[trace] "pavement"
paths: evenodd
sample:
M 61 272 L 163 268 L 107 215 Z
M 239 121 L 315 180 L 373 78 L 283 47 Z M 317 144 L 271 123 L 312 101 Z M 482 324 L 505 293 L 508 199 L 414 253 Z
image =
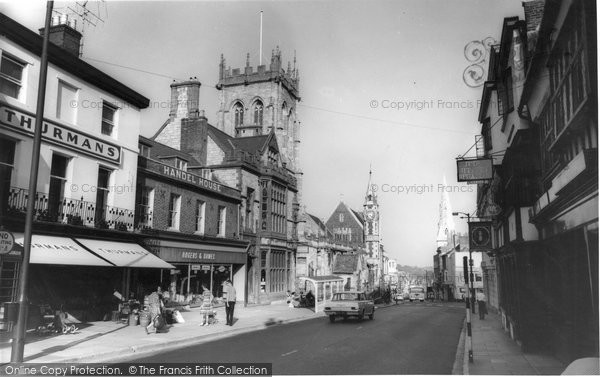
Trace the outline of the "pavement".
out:
M 93 322 L 80 325 L 80 329 L 75 334 L 39 336 L 34 332 L 27 332 L 24 353 L 24 362 L 40 363 L 113 362 L 130 358 L 141 357 L 157 351 L 167 351 L 188 345 L 197 344 L 252 331 L 260 330 L 269 326 L 314 318 L 323 317 L 323 313 L 316 313 L 306 308 L 290 308 L 284 303 L 267 305 L 251 306 L 236 305 L 233 326 L 225 326 L 225 307 L 216 307 L 217 322 L 208 326 L 201 326 L 201 316 L 198 308 L 181 312 L 185 322 L 171 325 L 166 333 L 153 333 L 147 334 L 141 325 L 132 326 L 110 321 Z M 0 364 L 10 363 L 11 349 L 10 340 L 6 340 L 0 343 Z
M 548 355 L 524 353 L 516 342 L 511 339 L 509 333 L 503 329 L 500 316 L 490 311 L 484 320 L 480 320 L 478 314 L 472 314 L 471 320 L 473 351 L 473 363 L 469 362 L 468 355 L 467 342 L 465 341 L 463 368 L 463 374 L 480 375 L 560 375 L 567 366 L 555 358 Z M 463 332 L 466 332 L 466 327 Z
M 217 307 L 217 323 L 201 327 L 201 317 L 197 308 L 181 312 L 185 322 L 171 325 L 167 333 L 152 333 L 147 335 L 142 325 L 132 326 L 110 321 L 91 322 L 83 325 L 75 334 L 41 336 L 32 331 L 27 333 L 24 354 L 24 362 L 43 363 L 114 362 L 139 357 L 143 357 L 158 351 L 166 351 L 207 342 L 261 329 L 274 325 L 322 317 L 324 313 L 316 313 L 306 308 L 289 308 L 284 302 L 270 305 L 250 306 L 236 306 L 233 326 L 225 326 L 225 307 Z M 466 325 L 463 331 L 457 351 L 457 360 L 451 374 L 492 375 L 559 375 L 567 366 L 551 356 L 524 353 L 503 329 L 500 316 L 491 312 L 481 321 L 476 314 L 472 318 L 472 334 L 474 358 L 473 363 L 469 362 L 466 338 Z M 0 342 L 0 364 L 9 363 L 11 354 L 11 342 L 6 340 Z M 382 307 L 387 305 L 376 305 Z

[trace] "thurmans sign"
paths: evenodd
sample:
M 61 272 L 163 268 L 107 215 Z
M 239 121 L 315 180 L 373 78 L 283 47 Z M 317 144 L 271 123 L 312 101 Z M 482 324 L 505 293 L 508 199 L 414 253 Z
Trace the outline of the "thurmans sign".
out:
M 99 138 L 89 135 L 52 121 L 44 120 L 42 123 L 42 136 L 45 141 L 53 142 L 84 153 L 118 164 L 120 163 L 121 153 L 121 148 L 115 144 L 107 142 Z M 35 130 L 35 116 L 31 114 L 26 113 L 4 106 L 0 106 L 0 122 L 18 131 L 33 135 Z
M 484 159 L 463 159 L 457 160 L 457 182 L 470 182 L 475 181 L 490 180 L 493 178 L 493 174 L 492 159 Z

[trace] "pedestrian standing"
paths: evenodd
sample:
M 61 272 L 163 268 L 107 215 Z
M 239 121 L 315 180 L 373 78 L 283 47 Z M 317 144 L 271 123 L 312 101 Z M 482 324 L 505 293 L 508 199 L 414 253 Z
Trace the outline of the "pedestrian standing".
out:
M 231 280 L 227 279 L 224 285 L 223 293 L 226 307 L 226 325 L 233 326 L 233 317 L 236 300 L 236 291 L 232 284 Z
M 478 291 L 476 296 L 478 305 L 479 317 L 482 321 L 485 317 L 485 314 L 487 314 L 486 299 L 485 295 L 482 291 Z
M 202 287 L 203 290 L 202 295 L 202 301 L 200 309 L 200 313 L 202 316 L 202 320 L 201 326 L 205 326 L 209 324 L 209 319 L 213 312 L 213 306 L 212 302 L 213 300 L 213 296 L 210 290 L 203 284 Z
M 163 310 L 164 306 L 161 287 L 158 287 L 156 291 L 152 293 L 148 296 L 148 310 L 150 313 L 150 322 L 145 328 L 146 333 L 149 334 L 149 328 L 154 326 L 155 332 L 159 332 L 165 326 L 165 322 L 163 316 Z

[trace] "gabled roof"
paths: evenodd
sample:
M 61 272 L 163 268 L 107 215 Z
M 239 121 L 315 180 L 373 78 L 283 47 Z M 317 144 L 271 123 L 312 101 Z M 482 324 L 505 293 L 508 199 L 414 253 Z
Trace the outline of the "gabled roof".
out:
M 354 210 L 355 209 L 350 209 L 351 211 L 356 217 L 363 226 L 364 226 L 365 221 L 362 213 Z
M 356 224 L 363 228 L 364 228 L 364 219 L 361 213 L 353 210 L 347 205 L 342 201 L 340 201 L 340 202 L 336 208 L 332 213 L 328 219 L 326 223 L 331 225 L 331 222 L 333 222 L 337 221 L 334 217 L 335 214 L 340 211 L 343 211 L 347 213 L 355 220 Z
M 139 141 L 146 145 L 150 146 L 150 158 L 157 160 L 164 158 L 168 158 L 177 157 L 182 159 L 188 162 L 188 167 L 195 166 L 201 166 L 200 162 L 197 161 L 194 157 L 189 154 L 163 144 L 159 143 L 154 140 L 140 135 L 139 137 Z
M 263 153 L 270 140 L 270 134 L 268 135 L 262 135 L 246 137 L 234 138 L 230 140 L 234 147 L 245 151 L 251 153 Z
M 332 268 L 332 274 L 351 274 L 357 271 L 359 259 L 359 255 L 355 254 L 337 254 L 334 259 L 334 264 Z
M 266 135 L 262 135 L 243 137 L 234 137 L 215 127 L 209 124 L 208 125 L 208 134 L 213 140 L 224 152 L 229 153 L 239 150 L 252 154 L 257 154 L 262 155 L 269 145 L 279 151 L 275 134 L 272 132 Z
M 212 125 L 208 124 L 208 134 L 218 146 L 226 152 L 231 152 L 235 149 L 231 141 L 233 137 L 220 130 Z
M 322 230 L 327 234 L 329 234 L 331 233 L 323 221 L 316 216 L 309 213 L 306 213 L 317 225 Z
M 48 61 L 52 64 L 81 79 L 141 109 L 147 108 L 150 100 L 112 77 L 89 64 L 78 57 L 71 54 L 49 41 L 48 46 Z M 12 19 L 4 14 L 0 12 L 0 34 L 27 50 L 36 55 L 41 56 L 43 44 L 43 37 Z

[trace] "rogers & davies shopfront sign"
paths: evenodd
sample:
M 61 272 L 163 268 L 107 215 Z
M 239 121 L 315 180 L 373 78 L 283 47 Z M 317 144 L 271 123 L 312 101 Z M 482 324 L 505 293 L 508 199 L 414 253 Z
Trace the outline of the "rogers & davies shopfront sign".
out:
M 42 124 L 42 136 L 45 141 L 53 142 L 80 152 L 118 164 L 120 163 L 121 155 L 121 148 L 114 144 L 105 141 L 99 138 L 89 135 L 52 121 L 44 120 Z M 35 128 L 35 116 L 0 104 L 0 123 L 9 126 L 18 131 L 33 135 Z

